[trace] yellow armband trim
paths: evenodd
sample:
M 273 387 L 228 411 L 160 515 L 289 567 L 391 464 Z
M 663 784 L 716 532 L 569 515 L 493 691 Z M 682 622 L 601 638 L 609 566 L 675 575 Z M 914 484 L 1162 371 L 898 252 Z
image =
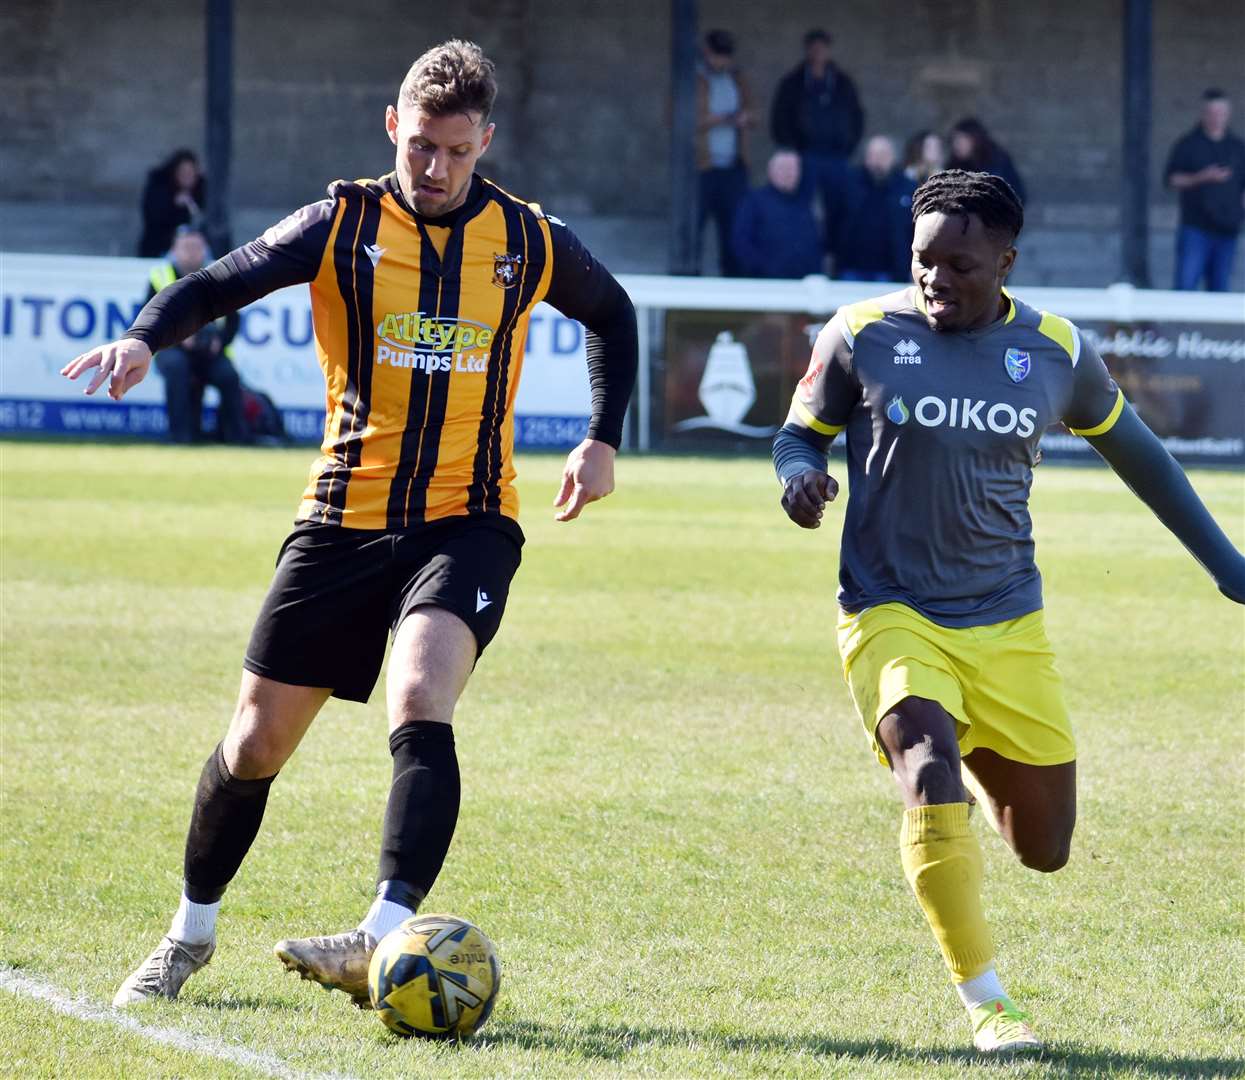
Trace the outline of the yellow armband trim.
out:
M 1122 412 L 1125 402 L 1125 398 L 1122 390 L 1117 390 L 1117 396 L 1114 406 L 1103 421 L 1093 427 L 1084 429 L 1068 428 L 1073 434 L 1086 438 L 1102 435 L 1108 431 L 1114 426 Z
M 793 398 L 792 406 L 794 411 L 802 423 L 813 431 L 829 436 L 835 436 L 844 429 L 844 425 L 829 425 L 820 420 L 797 398 Z

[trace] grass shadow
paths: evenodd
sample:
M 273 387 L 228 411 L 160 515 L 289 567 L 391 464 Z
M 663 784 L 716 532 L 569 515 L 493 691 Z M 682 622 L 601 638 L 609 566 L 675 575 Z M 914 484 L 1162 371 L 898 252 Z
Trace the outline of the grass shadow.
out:
M 678 1028 L 591 1025 L 575 1028 L 548 1026 L 526 1021 L 499 1022 L 471 1040 L 477 1045 L 513 1046 L 522 1049 L 566 1052 L 570 1050 L 598 1060 L 617 1061 L 643 1046 L 703 1046 L 719 1054 L 748 1053 L 766 1050 L 879 1063 L 886 1061 L 979 1068 L 1014 1065 L 1017 1059 L 987 1059 L 966 1046 L 914 1048 L 883 1039 L 869 1041 L 837 1038 L 826 1035 L 739 1034 Z M 1191 1057 L 1136 1054 L 1059 1044 L 1049 1047 L 1041 1059 L 1031 1059 L 1053 1075 L 1099 1075 L 1122 1072 L 1160 1077 L 1203 1078 L 1245 1076 L 1245 1060 L 1226 1057 Z

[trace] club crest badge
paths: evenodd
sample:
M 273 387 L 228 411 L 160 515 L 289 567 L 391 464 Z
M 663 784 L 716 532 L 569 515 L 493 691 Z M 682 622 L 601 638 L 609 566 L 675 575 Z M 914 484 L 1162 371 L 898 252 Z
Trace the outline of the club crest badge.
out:
M 506 253 L 502 254 L 494 253 L 494 266 L 493 283 L 503 289 L 512 287 L 519 283 L 522 258 L 520 254 Z
M 1015 348 L 1008 348 L 1005 353 L 1004 360 L 1006 373 L 1013 382 L 1018 383 L 1025 379 L 1031 368 L 1031 359 L 1030 354 Z

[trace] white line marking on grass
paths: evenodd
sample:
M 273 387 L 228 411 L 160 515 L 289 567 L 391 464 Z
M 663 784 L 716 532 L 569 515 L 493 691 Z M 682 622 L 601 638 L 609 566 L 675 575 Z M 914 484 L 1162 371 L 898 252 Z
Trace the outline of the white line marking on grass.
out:
M 101 1006 L 90 1001 L 69 996 L 51 984 L 6 967 L 0 967 L 0 989 L 46 1003 L 59 1012 L 80 1020 L 110 1024 L 138 1035 L 143 1038 L 196 1055 L 215 1058 L 237 1065 L 261 1071 L 284 1080 L 349 1080 L 341 1075 L 301 1072 L 274 1055 L 221 1041 L 207 1036 L 192 1034 L 172 1028 L 144 1024 L 114 1008 Z

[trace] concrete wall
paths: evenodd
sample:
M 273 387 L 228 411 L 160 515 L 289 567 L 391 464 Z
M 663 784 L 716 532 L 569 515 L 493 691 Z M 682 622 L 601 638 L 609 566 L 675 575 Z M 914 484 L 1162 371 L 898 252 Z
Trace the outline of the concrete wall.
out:
M 393 160 L 380 120 L 408 64 L 425 47 L 454 34 L 476 38 L 497 59 L 502 89 L 486 171 L 520 195 L 536 198 L 572 223 L 618 269 L 664 269 L 667 195 L 669 14 L 666 0 L 461 0 L 452 11 L 390 0 L 365 0 L 350 6 L 319 1 L 236 0 L 236 116 L 234 192 L 238 236 L 321 194 L 328 179 L 383 173 Z M 808 26 L 824 25 L 836 34 L 836 57 L 858 82 L 870 129 L 902 137 L 921 127 L 945 128 L 967 112 L 980 116 L 1013 154 L 1031 189 L 1025 252 L 1017 280 L 1093 284 L 1112 280 L 1117 266 L 1122 0 L 944 0 L 938 4 L 893 0 L 832 7 L 808 0 L 761 4 L 732 0 L 701 0 L 701 24 L 735 30 L 764 122 L 749 140 L 757 172 L 770 148 L 764 118 L 773 84 L 799 58 L 799 38 Z M 204 145 L 202 0 L 4 0 L 0 22 L 0 247 L 129 252 L 138 233 L 137 198 L 146 170 L 178 145 Z M 1221 84 L 1237 101 L 1238 129 L 1245 127 L 1245 5 L 1211 0 L 1155 0 L 1153 178 L 1156 277 L 1167 276 L 1174 202 L 1158 183 L 1168 146 L 1193 123 L 1202 88 Z

